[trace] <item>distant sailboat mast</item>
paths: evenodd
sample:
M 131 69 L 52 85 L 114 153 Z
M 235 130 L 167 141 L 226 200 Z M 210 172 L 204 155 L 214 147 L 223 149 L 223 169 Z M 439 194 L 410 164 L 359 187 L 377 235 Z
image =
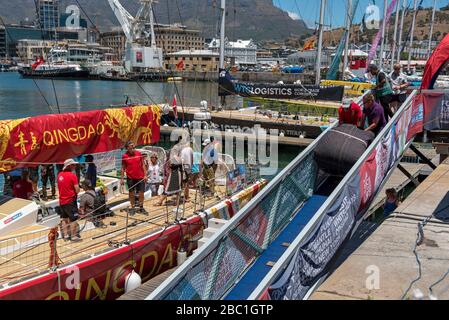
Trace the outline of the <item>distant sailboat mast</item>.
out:
M 411 68 L 411 64 L 412 52 L 414 36 L 415 27 L 417 11 L 418 0 L 414 0 L 414 11 L 413 16 L 412 27 L 410 37 L 409 49 L 408 60 L 408 70 L 410 73 Z
M 379 59 L 379 65 L 381 70 L 383 70 L 383 59 L 385 48 L 385 33 L 387 22 L 387 10 L 388 5 L 387 0 L 384 0 L 384 10 L 382 27 L 381 42 L 380 54 Z
M 429 39 L 428 48 L 428 52 L 429 56 L 430 56 L 432 52 L 431 48 L 432 42 L 433 28 L 434 30 L 435 17 L 437 4 L 437 0 L 434 0 L 432 15 L 431 25 L 430 30 Z
M 342 76 L 342 80 L 344 80 L 346 70 L 348 66 L 348 59 L 349 51 L 348 53 L 349 48 L 350 36 L 350 32 L 352 20 L 352 0 L 348 0 L 348 9 L 346 17 L 347 22 L 346 23 L 346 33 L 344 57 L 343 69 Z
M 220 69 L 224 69 L 225 65 L 225 36 L 226 16 L 226 0 L 221 0 L 221 7 L 220 7 L 222 15 L 221 23 L 220 38 L 220 58 L 219 62 L 220 66 L 219 65 Z
M 316 64 L 316 80 L 315 84 L 320 86 L 321 76 L 321 58 L 322 52 L 324 24 L 324 19 L 326 4 L 326 0 L 321 0 L 320 16 L 319 29 L 318 46 Z
M 402 38 L 403 34 L 404 22 L 405 18 L 405 14 L 407 6 L 407 0 L 404 0 L 403 2 L 401 20 L 400 27 L 398 44 L 397 59 L 398 63 L 400 63 L 401 59 Z
M 397 1 L 396 11 L 395 24 L 393 38 L 391 50 L 391 63 L 390 68 L 392 71 L 395 63 L 395 58 L 397 42 L 397 37 L 399 20 L 400 2 L 401 1 Z
M 221 23 L 220 38 L 220 50 L 219 65 L 220 71 L 225 69 L 225 36 L 226 16 L 226 0 L 221 0 L 221 7 L 220 7 L 222 15 Z M 226 104 L 226 97 L 222 95 L 221 100 L 221 104 L 220 108 L 224 108 Z

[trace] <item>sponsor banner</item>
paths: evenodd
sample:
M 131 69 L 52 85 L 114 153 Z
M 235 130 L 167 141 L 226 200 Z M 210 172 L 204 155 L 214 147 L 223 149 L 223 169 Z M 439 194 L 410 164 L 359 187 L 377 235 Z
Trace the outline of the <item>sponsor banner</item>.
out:
M 427 93 L 423 94 L 423 98 L 425 114 L 424 120 L 425 124 L 424 128 L 427 130 L 449 130 L 449 94 L 439 93 Z
M 353 227 L 360 202 L 360 182 L 357 174 L 354 179 L 346 185 L 339 197 L 323 216 L 311 234 L 301 246 L 285 272 L 278 282 L 271 287 L 269 291 L 271 299 L 276 300 L 297 300 L 303 298 L 317 279 L 321 277 L 328 263 L 336 253 L 341 245 L 351 232 Z
M 370 90 L 374 87 L 372 83 L 356 82 L 343 81 L 333 80 L 323 80 L 322 82 L 321 80 L 321 85 L 326 86 L 344 86 L 344 90 L 345 94 L 357 96 L 361 96 L 366 92 Z
M 274 300 L 287 299 L 302 299 L 315 283 L 329 271 L 330 263 L 345 240 L 352 236 L 367 210 L 389 173 L 393 169 L 396 162 L 403 154 L 406 146 L 422 128 L 422 101 L 419 96 L 410 108 L 403 110 L 401 115 L 394 124 L 390 130 L 385 132 L 379 142 L 350 180 L 343 188 L 339 196 L 335 198 L 329 208 L 323 215 L 309 236 L 301 243 L 289 265 L 279 279 L 269 289 L 270 298 Z
M 273 84 L 260 84 L 240 82 L 232 78 L 227 71 L 221 71 L 219 79 L 219 96 L 238 95 L 244 97 L 256 97 L 274 99 L 303 99 L 307 100 L 310 99 L 326 101 L 342 101 L 344 93 L 344 86 L 337 86 L 325 87 L 309 85 L 295 85 Z
M 125 142 L 131 140 L 138 145 L 158 143 L 160 136 L 160 109 L 156 106 L 138 106 L 132 107 L 53 115 L 47 115 L 15 120 L 0 120 L 0 172 L 5 172 L 21 166 L 30 166 L 25 163 L 60 163 L 67 159 L 86 154 L 104 152 L 122 148 Z
M 362 166 L 359 173 L 360 179 L 360 204 L 358 212 L 360 212 L 368 208 L 373 197 L 375 192 L 376 174 L 377 167 L 376 160 L 377 150 L 375 149 L 366 160 Z
M 424 128 L 424 98 L 422 94 L 420 94 L 414 98 L 412 106 L 412 113 L 411 120 L 408 131 L 407 140 L 409 140 L 417 134 L 422 132 Z

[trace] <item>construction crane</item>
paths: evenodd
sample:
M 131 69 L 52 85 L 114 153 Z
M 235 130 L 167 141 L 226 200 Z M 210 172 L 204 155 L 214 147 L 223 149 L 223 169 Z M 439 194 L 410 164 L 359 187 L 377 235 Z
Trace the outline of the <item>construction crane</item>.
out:
M 154 26 L 153 3 L 157 2 L 154 0 L 140 0 L 141 6 L 135 18 L 124 8 L 118 0 L 108 0 L 109 3 L 124 32 L 126 38 L 125 59 L 125 67 L 129 72 L 138 71 L 147 71 L 150 69 L 163 69 L 163 54 L 161 48 L 157 48 L 155 39 Z M 150 22 L 150 32 L 147 32 L 146 25 Z M 149 37 L 151 40 L 150 46 L 147 46 L 147 40 Z

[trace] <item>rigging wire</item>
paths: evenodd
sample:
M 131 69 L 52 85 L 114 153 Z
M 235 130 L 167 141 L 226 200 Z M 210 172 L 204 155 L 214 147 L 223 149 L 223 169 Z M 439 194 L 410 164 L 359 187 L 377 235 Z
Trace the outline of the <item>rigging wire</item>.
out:
M 184 103 L 182 99 L 182 97 L 179 93 L 179 90 L 175 80 L 173 83 L 175 88 L 175 91 L 180 100 L 181 104 L 182 112 L 182 123 L 184 126 L 185 122 L 185 116 Z M 155 11 L 153 5 L 152 8 L 152 13 L 154 18 L 155 24 L 156 25 L 158 30 L 160 30 L 160 26 L 156 17 Z M 169 4 L 168 0 L 167 1 L 168 21 L 169 26 L 171 24 L 170 11 Z M 167 52 L 166 50 L 164 41 L 162 41 L 162 46 L 163 52 Z M 174 72 L 171 68 L 169 72 L 170 72 L 173 78 L 175 76 Z M 179 11 L 179 13 L 181 17 L 181 13 Z
M 38 23 L 41 35 L 42 42 L 43 41 L 45 40 L 43 29 L 43 28 L 40 17 L 40 13 L 37 0 L 34 0 L 36 14 L 38 19 Z M 53 78 L 50 78 L 53 89 L 54 94 L 56 103 L 57 103 L 57 107 L 60 114 L 61 113 L 58 99 Z M 57 31 L 55 27 L 55 44 L 57 44 Z M 34 81 L 35 83 L 37 82 L 35 81 Z

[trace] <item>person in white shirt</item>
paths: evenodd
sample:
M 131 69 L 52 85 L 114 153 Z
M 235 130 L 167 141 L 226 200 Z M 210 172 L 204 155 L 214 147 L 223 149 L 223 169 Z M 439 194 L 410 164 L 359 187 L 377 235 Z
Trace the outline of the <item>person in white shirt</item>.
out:
M 411 85 L 408 83 L 406 75 L 401 72 L 402 68 L 400 64 L 395 64 L 393 68 L 393 72 L 391 72 L 389 76 L 392 86 L 393 92 L 391 104 L 390 104 L 393 110 L 397 111 L 397 108 L 405 102 L 407 98 L 407 93 L 406 89 Z
M 189 143 L 188 143 L 183 146 L 183 147 L 181 151 L 181 160 L 183 168 L 183 173 L 184 195 L 184 199 L 185 201 L 189 201 L 190 196 L 189 189 L 189 185 L 191 181 L 192 176 L 193 156 L 193 150 Z
M 160 186 L 162 182 L 161 175 L 161 168 L 158 159 L 158 155 L 155 153 L 153 153 L 150 158 L 150 162 L 149 163 L 147 173 L 148 171 L 148 182 L 152 193 L 152 197 L 154 197 L 158 196 L 158 191 Z

